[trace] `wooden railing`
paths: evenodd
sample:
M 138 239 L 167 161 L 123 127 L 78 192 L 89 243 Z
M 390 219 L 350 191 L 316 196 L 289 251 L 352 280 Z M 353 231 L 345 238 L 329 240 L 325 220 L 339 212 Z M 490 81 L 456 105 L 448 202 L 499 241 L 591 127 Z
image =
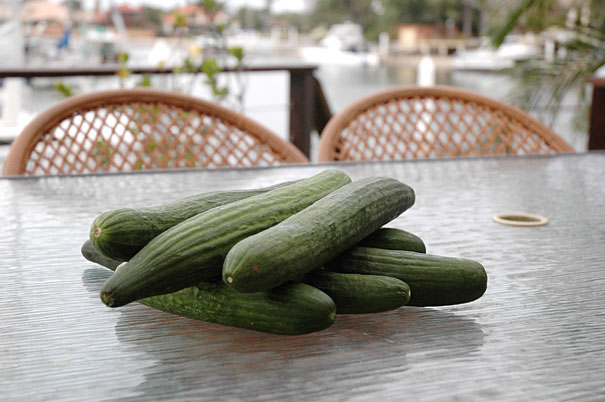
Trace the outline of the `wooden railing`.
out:
M 310 140 L 312 131 L 316 130 L 319 134 L 332 115 L 328 106 L 321 86 L 314 74 L 318 67 L 313 65 L 281 65 L 279 66 L 261 66 L 247 67 L 240 69 L 224 69 L 223 73 L 243 72 L 247 73 L 258 72 L 287 71 L 290 76 L 289 140 L 295 145 L 308 157 L 310 157 Z M 48 67 L 0 68 L 0 78 L 24 78 L 28 79 L 43 77 L 102 76 L 113 76 L 118 74 L 120 70 L 120 65 L 104 65 L 92 67 Z M 153 67 L 127 67 L 130 74 L 147 75 L 174 74 L 173 70 Z

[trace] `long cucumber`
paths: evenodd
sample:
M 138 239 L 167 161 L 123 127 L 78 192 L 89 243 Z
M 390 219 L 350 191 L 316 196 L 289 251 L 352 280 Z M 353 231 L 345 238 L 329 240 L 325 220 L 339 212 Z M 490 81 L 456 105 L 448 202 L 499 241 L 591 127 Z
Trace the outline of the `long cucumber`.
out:
M 266 292 L 244 294 L 234 291 L 222 282 L 210 283 L 201 282 L 196 285 L 170 294 L 150 297 L 136 300 L 140 303 L 164 312 L 199 320 L 264 332 L 286 335 L 297 335 L 322 330 L 329 327 L 335 319 L 336 307 L 332 299 L 316 288 L 306 284 L 291 282 Z M 121 263 L 103 255 L 87 240 L 81 250 L 85 258 L 113 270 Z
M 379 248 L 385 249 L 413 251 L 421 253 L 426 253 L 426 246 L 421 238 L 414 234 L 401 229 L 383 227 L 363 239 L 357 246 Z
M 308 273 L 303 277 L 302 281 L 321 290 L 334 300 L 338 314 L 359 314 L 383 312 L 396 309 L 407 304 L 410 298 L 410 288 L 406 283 L 398 279 L 386 276 L 351 274 L 331 272 L 319 269 Z
M 326 265 L 327 270 L 335 272 L 390 276 L 402 280 L 410 286 L 411 291 L 410 306 L 439 306 L 466 303 L 477 299 L 483 295 L 487 288 L 487 273 L 481 264 L 473 260 L 440 256 L 400 250 L 387 250 L 375 248 L 355 247 L 338 256 Z
M 343 186 L 305 209 L 274 226 L 257 234 L 246 238 L 235 245 L 226 256 L 223 267 L 223 280 L 237 290 L 243 292 L 256 292 L 270 289 L 321 266 L 398 216 L 413 205 L 415 197 L 412 188 L 392 178 L 370 177 Z
M 104 212 L 95 218 L 90 229 L 90 239 L 95 247 L 105 255 L 125 262 L 130 259 L 156 236 L 175 225 L 193 216 L 219 206 L 260 194 L 285 186 L 295 182 L 284 182 L 273 186 L 258 189 L 209 192 L 179 199 L 175 201 L 153 206 L 140 208 L 123 208 Z
M 101 289 L 101 299 L 108 306 L 117 307 L 142 298 L 174 292 L 202 281 L 207 281 L 220 277 L 223 260 L 233 245 L 246 238 L 277 224 L 350 182 L 350 178 L 342 171 L 330 169 L 293 184 L 209 210 L 183 221 L 157 236 L 148 243 L 125 265 L 107 280 Z

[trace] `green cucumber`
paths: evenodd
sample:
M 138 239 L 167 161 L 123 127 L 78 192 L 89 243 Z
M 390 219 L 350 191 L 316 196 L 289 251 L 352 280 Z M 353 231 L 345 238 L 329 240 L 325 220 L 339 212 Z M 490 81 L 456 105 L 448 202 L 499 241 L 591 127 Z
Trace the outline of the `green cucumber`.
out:
M 398 216 L 414 204 L 414 193 L 412 188 L 392 178 L 371 177 L 345 185 L 307 208 L 272 227 L 237 243 L 226 256 L 223 267 L 223 280 L 237 290 L 243 292 L 254 292 L 267 290 L 293 279 L 297 278 L 329 261 Z
M 125 208 L 107 211 L 95 218 L 90 230 L 90 239 L 95 247 L 105 255 L 125 262 L 130 259 L 150 241 L 158 235 L 173 226 L 191 217 L 215 207 L 223 205 L 282 187 L 294 182 L 284 182 L 270 187 L 247 190 L 210 192 L 184 198 L 165 204 L 141 208 Z
M 194 319 L 230 326 L 283 335 L 296 335 L 322 330 L 329 327 L 335 319 L 336 307 L 332 299 L 321 291 L 307 284 L 291 282 L 266 292 L 244 294 L 235 291 L 223 283 L 201 283 L 170 294 L 140 299 L 138 302 L 161 311 Z M 113 270 L 121 262 L 102 255 L 88 239 L 81 248 L 85 258 Z
M 357 246 L 368 247 L 397 250 L 415 251 L 421 253 L 426 253 L 426 247 L 421 238 L 414 234 L 400 229 L 392 228 L 381 228 L 374 232 L 357 244 Z
M 155 237 L 126 264 L 106 281 L 101 290 L 101 299 L 108 306 L 117 307 L 141 298 L 174 292 L 202 281 L 208 281 L 220 276 L 222 264 L 225 256 L 232 246 L 243 239 L 268 228 L 276 224 L 350 182 L 350 178 L 342 171 L 330 169 L 290 185 L 215 208 L 199 214 L 176 225 Z
M 412 306 L 434 306 L 451 305 L 470 302 L 479 298 L 485 293 L 487 286 L 487 275 L 483 266 L 477 262 L 472 260 L 432 255 L 400 250 L 387 250 L 375 248 L 355 247 L 332 260 L 325 266 L 326 270 L 343 273 L 352 273 L 390 276 L 401 280 L 408 284 L 411 290 L 411 298 L 407 305 Z
M 115 271 L 118 266 L 123 262 L 110 257 L 106 256 L 97 249 L 90 240 L 86 240 L 83 244 L 81 248 L 81 252 L 84 257 L 88 260 L 94 262 L 112 270 Z
M 358 314 L 382 312 L 396 309 L 407 304 L 410 298 L 410 288 L 406 283 L 398 279 L 386 276 L 351 274 L 338 273 L 326 271 L 320 269 L 307 273 L 303 278 L 303 282 L 321 290 L 333 299 L 338 314 Z
M 249 293 L 239 293 L 222 282 L 210 283 L 199 282 L 196 286 L 183 289 L 178 292 L 137 300 L 141 303 L 162 311 L 204 321 L 284 335 L 296 335 L 319 331 L 327 328 L 335 321 L 336 307 L 333 300 L 321 290 L 300 282 L 290 282 L 265 292 Z

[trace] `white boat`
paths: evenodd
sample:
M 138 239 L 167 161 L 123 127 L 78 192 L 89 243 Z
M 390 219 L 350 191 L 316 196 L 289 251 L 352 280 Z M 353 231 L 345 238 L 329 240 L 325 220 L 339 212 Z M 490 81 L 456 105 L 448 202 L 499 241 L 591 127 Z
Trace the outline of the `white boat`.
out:
M 299 49 L 299 56 L 306 62 L 317 64 L 346 65 L 376 65 L 380 62 L 378 55 L 368 50 L 363 34 L 362 28 L 360 25 L 348 22 L 331 26 L 324 38 L 319 42 L 319 46 L 304 46 Z
M 371 52 L 355 52 L 331 49 L 319 46 L 305 46 L 298 49 L 299 56 L 306 62 L 312 64 L 343 65 L 363 65 L 374 66 L 379 64 L 380 61 L 379 56 Z
M 494 71 L 513 67 L 516 62 L 533 58 L 538 57 L 541 53 L 540 47 L 535 44 L 533 40 L 527 38 L 514 35 L 509 35 L 504 40 L 502 44 L 498 49 L 494 49 L 490 42 L 489 38 L 483 38 L 478 48 L 472 50 L 457 52 L 452 64 L 453 68 L 457 70 Z

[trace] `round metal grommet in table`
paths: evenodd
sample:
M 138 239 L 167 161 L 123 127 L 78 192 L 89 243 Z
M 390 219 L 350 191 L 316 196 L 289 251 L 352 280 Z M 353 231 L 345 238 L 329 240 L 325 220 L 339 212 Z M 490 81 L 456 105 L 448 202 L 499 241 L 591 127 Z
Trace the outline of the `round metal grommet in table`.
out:
M 533 214 L 525 213 L 501 213 L 503 214 L 498 214 L 493 217 L 493 220 L 498 223 L 513 226 L 539 226 L 548 224 L 549 220 L 545 217 Z

